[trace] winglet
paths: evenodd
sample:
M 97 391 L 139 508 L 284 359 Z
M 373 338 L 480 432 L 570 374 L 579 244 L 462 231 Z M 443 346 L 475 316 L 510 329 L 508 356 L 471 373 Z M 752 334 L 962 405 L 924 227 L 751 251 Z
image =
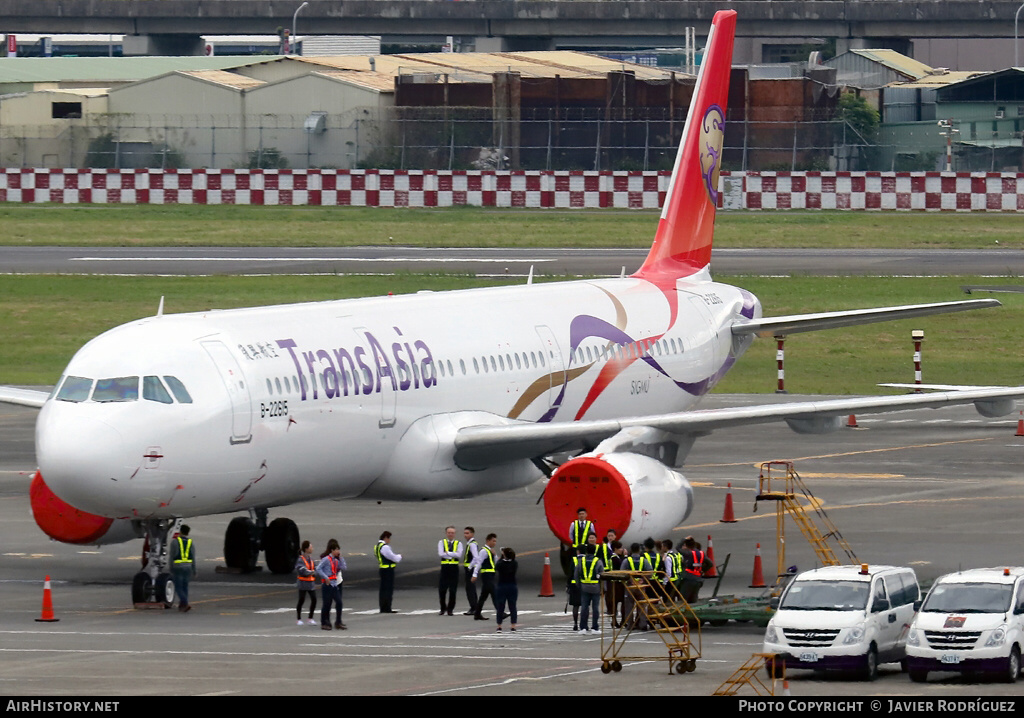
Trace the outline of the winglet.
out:
M 731 11 L 717 11 L 713 19 L 704 58 L 699 71 L 683 134 L 655 238 L 648 256 L 635 275 L 646 278 L 669 275 L 677 278 L 692 275 L 710 264 L 728 94 L 737 12 Z

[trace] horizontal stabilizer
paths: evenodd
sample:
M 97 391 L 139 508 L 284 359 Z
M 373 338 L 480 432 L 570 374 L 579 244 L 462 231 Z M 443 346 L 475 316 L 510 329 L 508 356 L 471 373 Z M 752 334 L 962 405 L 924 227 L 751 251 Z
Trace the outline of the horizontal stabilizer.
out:
M 776 336 L 844 327 L 886 321 L 1001 306 L 999 300 L 989 299 L 898 306 L 856 310 L 785 316 L 772 318 L 765 318 L 747 323 L 733 325 L 732 330 L 733 335 L 757 334 L 759 336 Z

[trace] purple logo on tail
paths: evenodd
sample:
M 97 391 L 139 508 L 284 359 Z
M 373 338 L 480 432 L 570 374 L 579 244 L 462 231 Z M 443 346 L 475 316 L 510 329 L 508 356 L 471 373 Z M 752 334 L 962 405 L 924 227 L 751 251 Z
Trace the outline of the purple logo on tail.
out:
M 718 184 L 721 165 L 721 153 L 724 137 L 725 120 L 723 110 L 717 105 L 713 104 L 707 110 L 701 123 L 700 154 L 701 174 L 709 197 L 713 205 L 717 206 L 718 194 Z

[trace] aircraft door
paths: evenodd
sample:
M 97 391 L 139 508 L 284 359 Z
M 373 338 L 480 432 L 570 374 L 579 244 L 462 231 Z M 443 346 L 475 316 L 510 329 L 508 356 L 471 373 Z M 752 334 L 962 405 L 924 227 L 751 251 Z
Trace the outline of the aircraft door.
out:
M 252 441 L 251 425 L 252 421 L 251 410 L 251 398 L 246 380 L 237 361 L 226 346 L 218 341 L 205 341 L 201 343 L 217 367 L 232 404 L 232 433 L 230 444 L 242 444 Z
M 554 334 L 548 326 L 538 324 L 535 328 L 541 340 L 542 354 L 549 373 L 550 382 L 549 399 L 549 406 L 555 406 L 558 402 L 558 398 L 563 388 L 565 380 L 565 370 L 560 350 Z

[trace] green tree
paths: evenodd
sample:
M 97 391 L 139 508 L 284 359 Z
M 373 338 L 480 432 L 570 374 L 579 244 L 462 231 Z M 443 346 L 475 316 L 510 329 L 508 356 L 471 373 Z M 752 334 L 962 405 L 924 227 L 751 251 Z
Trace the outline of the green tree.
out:
M 845 144 L 856 146 L 862 171 L 873 169 L 879 155 L 877 145 L 880 123 L 879 113 L 863 98 L 853 93 L 845 93 L 840 97 L 838 118 L 842 121 L 841 129 Z

